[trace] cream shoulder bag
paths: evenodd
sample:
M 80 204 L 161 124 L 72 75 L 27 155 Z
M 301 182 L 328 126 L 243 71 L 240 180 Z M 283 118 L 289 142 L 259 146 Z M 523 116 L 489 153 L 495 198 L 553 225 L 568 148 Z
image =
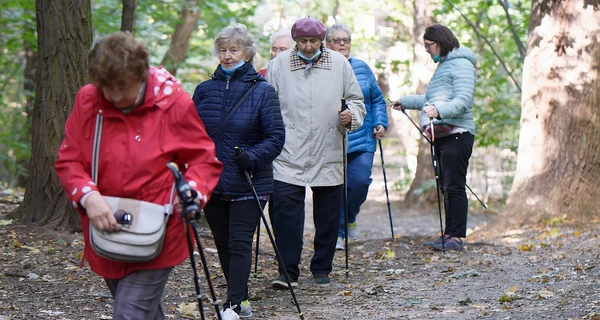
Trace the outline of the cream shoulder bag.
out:
M 175 184 L 173 185 L 169 204 L 161 205 L 149 202 L 132 199 L 107 196 L 102 196 L 110 205 L 118 221 L 122 226 L 121 231 L 106 231 L 98 229 L 90 222 L 89 229 L 89 241 L 95 253 L 102 257 L 121 262 L 146 262 L 155 258 L 160 254 L 163 244 L 168 220 L 173 211 L 173 201 Z M 98 157 L 102 128 L 103 116 L 99 114 L 96 119 L 92 160 L 92 177 L 94 182 L 98 184 Z

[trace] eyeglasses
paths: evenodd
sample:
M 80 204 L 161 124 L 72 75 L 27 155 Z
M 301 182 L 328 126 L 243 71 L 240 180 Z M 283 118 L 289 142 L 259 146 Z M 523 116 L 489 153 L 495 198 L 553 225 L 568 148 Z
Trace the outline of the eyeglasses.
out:
M 278 48 L 276 47 L 272 47 L 271 49 L 271 53 L 279 53 L 289 49 L 290 48 L 282 47 Z
M 349 38 L 334 38 L 328 41 L 335 43 L 336 44 L 340 44 L 342 42 L 346 43 L 344 44 L 349 44 L 351 43 L 351 39 Z
M 428 51 L 429 51 L 431 46 L 435 44 L 435 42 L 432 42 L 428 44 L 424 44 L 426 45 L 424 46 L 427 52 Z

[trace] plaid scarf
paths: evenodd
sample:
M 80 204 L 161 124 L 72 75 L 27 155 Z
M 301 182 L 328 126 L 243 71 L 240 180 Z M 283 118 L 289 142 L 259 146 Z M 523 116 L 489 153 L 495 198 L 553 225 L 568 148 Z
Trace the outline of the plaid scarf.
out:
M 306 76 L 310 73 L 310 69 L 315 68 L 321 68 L 330 70 L 332 68 L 332 64 L 331 53 L 326 49 L 322 49 L 321 57 L 315 62 L 307 61 L 301 58 L 297 54 L 299 48 L 295 47 L 290 54 L 290 68 L 291 72 L 303 69 Z

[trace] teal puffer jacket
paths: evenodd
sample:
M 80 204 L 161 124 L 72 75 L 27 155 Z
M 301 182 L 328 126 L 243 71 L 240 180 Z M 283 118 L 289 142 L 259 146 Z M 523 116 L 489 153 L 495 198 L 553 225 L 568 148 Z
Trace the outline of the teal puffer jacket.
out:
M 440 118 L 434 121 L 434 125 L 447 124 L 464 128 L 474 135 L 475 129 L 473 118 L 473 105 L 476 81 L 476 57 L 471 49 L 465 47 L 461 47 L 448 53 L 445 57 L 441 57 L 439 64 L 430 82 L 424 95 L 411 95 L 402 97 L 400 101 L 403 108 L 421 110 L 427 102 L 436 106 Z M 420 117 L 420 124 L 424 127 L 429 124 L 429 119 L 423 112 Z

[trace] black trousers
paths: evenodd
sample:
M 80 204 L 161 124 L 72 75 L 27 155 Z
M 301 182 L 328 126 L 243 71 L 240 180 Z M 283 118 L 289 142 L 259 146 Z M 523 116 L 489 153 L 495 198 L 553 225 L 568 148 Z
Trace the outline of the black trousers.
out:
M 305 214 L 305 203 L 306 187 L 294 185 L 275 180 L 273 194 L 271 200 L 271 208 L 272 223 L 277 246 L 281 254 L 284 265 L 278 266 L 281 274 L 285 268 L 293 281 L 297 281 L 299 277 L 299 267 L 302 251 Z M 314 254 L 311 260 L 310 269 L 312 274 L 329 274 L 332 270 L 332 263 L 335 252 L 339 222 L 339 215 L 343 190 L 343 185 L 327 187 L 311 187 L 313 194 L 313 219 L 315 227 L 314 248 Z
M 469 161 L 471 156 L 474 142 L 474 136 L 467 132 L 463 132 L 435 139 L 436 156 L 438 160 L 440 171 L 440 176 L 442 183 L 442 190 L 444 198 L 445 218 L 446 218 L 445 233 L 452 237 L 458 237 L 462 238 L 466 237 L 468 210 L 468 201 L 466 193 L 466 178 Z
M 255 200 L 233 201 L 226 201 L 212 198 L 204 208 L 204 212 L 214 238 L 223 272 L 227 282 L 227 300 L 224 305 L 228 307 L 234 305 L 240 305 L 241 301 L 248 299 L 248 282 L 252 261 L 252 241 L 261 213 Z M 261 201 L 261 206 L 265 206 L 265 201 Z

